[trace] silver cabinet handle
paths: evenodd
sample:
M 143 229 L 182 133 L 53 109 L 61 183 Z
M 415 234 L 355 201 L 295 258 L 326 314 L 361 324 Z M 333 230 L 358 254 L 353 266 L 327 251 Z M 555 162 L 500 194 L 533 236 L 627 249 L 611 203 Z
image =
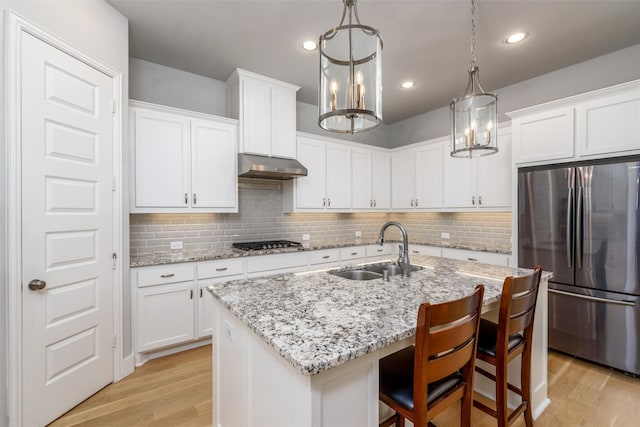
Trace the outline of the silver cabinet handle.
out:
M 170 278 L 175 276 L 174 272 L 169 274 L 163 274 L 159 277 L 164 278 Z
M 475 196 L 472 196 L 472 205 L 475 205 Z
M 221 268 L 216 268 L 217 273 L 218 272 L 222 272 L 227 270 L 227 267 L 223 267 Z
M 324 259 L 327 259 L 331 257 L 328 255 L 326 255 L 321 257 Z
M 330 198 L 326 199 L 328 200 L 328 206 L 330 207 L 331 206 L 331 202 Z
M 323 198 L 323 202 L 322 205 L 325 206 L 326 206 L 326 198 Z
M 482 196 L 479 196 L 478 199 L 479 205 L 482 205 Z
M 195 192 L 193 195 L 193 205 L 196 205 L 197 201 L 196 194 Z
M 420 251 L 416 250 L 413 250 L 412 253 L 416 254 L 420 254 Z
M 370 200 L 370 207 L 373 207 L 373 200 Z
M 377 207 L 377 202 L 375 199 L 373 202 L 373 206 L 376 207 Z
M 193 289 L 191 289 L 190 292 L 190 299 L 193 299 Z
M 467 260 L 470 261 L 477 262 L 478 260 L 479 259 L 475 258 L 468 257 Z
M 38 279 L 34 279 L 29 282 L 28 287 L 31 290 L 35 291 L 44 289 L 46 286 L 46 282 L 42 280 Z
M 377 249 L 377 252 L 383 252 L 383 249 Z
M 186 192 L 184 195 L 184 203 L 187 204 L 188 204 L 188 195 Z
M 351 255 L 353 256 L 358 255 L 358 252 L 352 252 Z
M 204 297 L 203 296 L 203 290 L 201 287 L 200 292 L 200 298 Z
M 632 301 L 624 301 L 614 300 L 585 295 L 577 294 L 558 290 L 552 289 L 548 289 L 548 292 L 567 296 L 574 297 L 591 301 L 596 302 L 608 303 L 612 304 L 628 306 L 635 307 L 636 303 Z
M 414 205 L 414 201 L 415 200 L 411 199 L 410 206 L 413 207 Z
M 415 199 L 415 207 L 418 207 L 418 199 Z

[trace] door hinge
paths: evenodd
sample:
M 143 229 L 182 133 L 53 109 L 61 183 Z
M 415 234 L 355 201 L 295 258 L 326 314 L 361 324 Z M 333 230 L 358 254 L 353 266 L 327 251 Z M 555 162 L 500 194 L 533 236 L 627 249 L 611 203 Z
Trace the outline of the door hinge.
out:
M 116 348 L 117 346 L 117 337 L 115 334 L 112 339 L 112 348 Z
M 117 254 L 115 252 L 112 254 L 112 258 L 113 262 L 112 268 L 115 269 L 117 268 Z
M 112 99 L 112 113 L 114 113 L 114 115 L 117 111 L 117 104 L 116 99 Z
M 117 191 L 117 178 L 115 177 L 113 177 L 113 182 L 112 191 Z

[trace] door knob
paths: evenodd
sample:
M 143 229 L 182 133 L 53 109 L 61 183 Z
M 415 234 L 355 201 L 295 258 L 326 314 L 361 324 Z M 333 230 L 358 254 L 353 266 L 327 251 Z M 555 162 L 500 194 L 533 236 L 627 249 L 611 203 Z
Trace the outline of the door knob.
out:
M 37 279 L 33 279 L 35 280 L 30 281 L 28 285 L 29 289 L 32 290 L 40 290 L 45 288 L 46 286 L 46 282 L 42 280 Z

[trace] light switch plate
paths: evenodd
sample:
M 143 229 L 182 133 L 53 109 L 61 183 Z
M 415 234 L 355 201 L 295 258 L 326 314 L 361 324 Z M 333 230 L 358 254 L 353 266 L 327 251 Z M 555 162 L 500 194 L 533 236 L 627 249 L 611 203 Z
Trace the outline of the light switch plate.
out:
M 444 239 L 448 239 L 450 238 L 450 234 L 445 232 L 441 233 L 441 238 Z
M 174 242 L 170 242 L 170 249 L 173 250 L 183 249 L 183 242 L 181 241 L 176 241 Z
M 355 237 L 361 237 L 362 234 L 361 231 L 355 231 Z
M 305 241 L 309 241 L 310 239 L 310 234 L 303 234 L 302 236 L 302 240 Z

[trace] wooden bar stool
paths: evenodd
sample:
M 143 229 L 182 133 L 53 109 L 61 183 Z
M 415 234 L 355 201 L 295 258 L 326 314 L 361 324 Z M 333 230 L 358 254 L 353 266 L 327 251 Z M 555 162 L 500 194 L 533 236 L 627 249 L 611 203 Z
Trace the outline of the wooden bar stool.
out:
M 504 282 L 500 304 L 498 325 L 483 318 L 480 323 L 480 331 L 478 341 L 477 358 L 494 366 L 497 374 L 494 375 L 478 366 L 474 367 L 477 372 L 496 382 L 496 411 L 474 399 L 473 405 L 477 408 L 497 418 L 499 427 L 506 427 L 524 412 L 526 427 L 533 427 L 530 383 L 531 357 L 533 330 L 536 302 L 542 270 L 542 266 L 537 266 L 531 275 L 516 278 L 507 277 Z M 507 372 L 509 361 L 522 354 L 521 375 L 521 387 L 519 388 L 507 382 Z M 509 415 L 507 405 L 507 388 L 521 396 L 522 400 L 518 407 Z
M 416 427 L 427 427 L 432 419 L 453 403 L 461 400 L 461 426 L 470 426 L 472 405 L 473 377 L 479 323 L 484 291 L 483 285 L 478 285 L 470 296 L 454 301 L 435 305 L 431 305 L 427 302 L 420 305 L 418 313 L 415 345 L 390 355 L 380 360 L 379 369 L 379 399 L 395 411 L 394 415 L 381 423 L 380 427 L 394 425 L 403 427 L 405 419 L 411 420 Z

